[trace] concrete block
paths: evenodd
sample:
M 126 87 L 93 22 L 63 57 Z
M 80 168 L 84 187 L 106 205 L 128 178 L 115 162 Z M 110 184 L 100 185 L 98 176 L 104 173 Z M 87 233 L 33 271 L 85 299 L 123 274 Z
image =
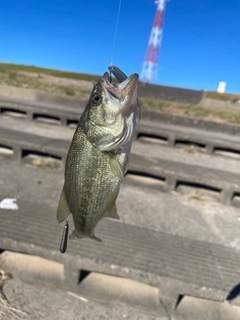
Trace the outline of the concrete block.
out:
M 8 272 L 12 273 L 13 277 L 17 277 L 28 282 L 39 281 L 49 282 L 58 287 L 60 287 L 64 279 L 64 268 L 63 264 L 36 256 L 14 252 L 4 251 L 0 256 L 0 267 Z
M 92 272 L 80 283 L 78 293 L 82 296 L 87 298 L 91 298 L 99 300 L 110 301 L 116 301 L 127 304 L 133 307 L 150 311 L 155 312 L 164 316 L 167 316 L 166 312 L 164 308 L 161 304 L 158 298 L 159 296 L 158 288 L 141 283 L 130 279 Z
M 191 297 L 186 295 L 180 302 L 176 309 L 173 319 L 176 320 L 235 320 L 240 320 L 240 307 L 235 306 L 231 305 L 227 302 L 220 302 L 202 299 Z

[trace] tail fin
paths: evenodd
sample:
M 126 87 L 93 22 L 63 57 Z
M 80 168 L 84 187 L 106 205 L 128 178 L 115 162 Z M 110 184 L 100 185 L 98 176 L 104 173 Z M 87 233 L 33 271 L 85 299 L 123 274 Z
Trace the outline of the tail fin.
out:
M 90 236 L 83 236 L 83 237 L 75 230 L 74 230 L 69 237 L 69 239 L 81 239 L 87 237 L 89 237 L 94 240 L 99 242 L 103 242 L 102 241 L 101 239 L 97 237 L 93 234 Z
M 91 237 L 92 239 L 98 241 L 98 242 L 102 242 L 102 240 L 101 239 L 97 237 L 93 234 Z

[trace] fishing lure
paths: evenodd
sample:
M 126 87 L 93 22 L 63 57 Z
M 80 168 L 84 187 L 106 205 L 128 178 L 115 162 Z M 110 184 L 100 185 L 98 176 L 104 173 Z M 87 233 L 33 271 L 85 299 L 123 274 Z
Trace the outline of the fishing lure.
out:
M 127 77 L 124 72 L 121 71 L 118 67 L 114 66 L 110 65 L 112 66 L 109 66 L 108 68 L 110 72 L 110 82 L 112 82 L 112 79 L 111 75 L 112 73 L 115 77 L 120 83 L 127 79 Z M 137 97 L 137 102 L 139 110 L 139 122 L 141 118 L 141 107 L 139 99 Z
M 109 66 L 109 68 L 108 68 L 110 72 L 110 74 L 112 73 L 116 78 L 119 82 L 122 82 L 127 79 L 127 77 L 120 69 L 115 66 Z
M 60 247 L 60 251 L 61 253 L 65 253 L 67 248 L 68 235 L 69 227 L 69 221 L 66 221 L 63 231 Z

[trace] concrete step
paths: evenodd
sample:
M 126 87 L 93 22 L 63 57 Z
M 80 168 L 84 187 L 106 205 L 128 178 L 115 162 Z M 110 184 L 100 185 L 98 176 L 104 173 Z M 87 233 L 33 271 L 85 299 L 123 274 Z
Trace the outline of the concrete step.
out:
M 239 163 L 240 165 L 240 158 L 215 157 L 214 155 L 199 153 L 190 147 L 180 149 L 174 148 L 166 148 L 160 144 L 142 141 L 140 138 L 140 140 L 134 141 L 131 152 L 135 154 L 142 155 L 149 155 L 149 158 L 158 158 L 164 160 L 169 160 L 173 161 L 177 163 L 181 163 L 191 165 L 196 165 L 201 167 L 239 174 L 240 172 Z
M 39 266 L 44 263 L 44 268 L 40 268 L 42 276 L 35 275 L 41 280 L 45 279 L 50 283 L 49 278 L 50 274 L 55 274 L 55 283 L 59 282 L 64 289 L 79 295 L 79 279 L 83 279 L 81 273 L 95 272 L 130 279 L 150 286 L 157 289 L 159 294 L 159 306 L 165 307 L 168 312 L 172 311 L 177 304 L 178 298 L 185 295 L 220 301 L 224 301 L 229 294 L 235 290 L 239 282 L 239 245 L 237 251 L 237 246 L 239 235 L 239 210 L 234 208 L 206 205 L 196 200 L 187 201 L 169 194 L 158 193 L 156 190 L 128 185 L 122 186 L 118 202 L 118 209 L 123 223 L 114 223 L 108 219 L 103 220 L 97 228 L 96 233 L 104 240 L 100 248 L 96 242 L 86 239 L 81 241 L 69 241 L 67 252 L 63 256 L 58 252 L 63 226 L 58 224 L 56 217 L 56 207 L 63 181 L 63 172 L 58 170 L 40 169 L 33 166 L 26 166 L 18 162 L 8 162 L 0 158 L 0 198 L 16 197 L 19 210 L 15 211 L 7 210 L 0 210 L 1 223 L 0 230 L 0 248 L 31 254 L 55 261 L 55 273 L 48 269 L 46 263 L 35 260 L 35 264 Z M 19 257 L 15 270 L 13 261 L 9 260 L 4 264 L 14 269 L 7 269 L 16 275 L 16 270 L 22 263 Z M 106 295 L 102 294 L 102 301 L 97 295 L 91 299 L 99 300 L 101 305 L 110 292 L 106 286 Z M 27 269 L 24 264 L 19 273 L 22 277 Z M 149 319 L 157 319 L 157 316 L 148 315 Z M 28 267 L 35 266 L 28 259 Z M 144 320 L 146 308 L 142 315 Z M 87 282 L 90 291 L 91 283 Z M 70 222 L 71 230 L 74 225 Z M 104 282 L 100 279 L 99 285 Z M 235 297 L 231 303 L 235 303 Z
M 8 98 L 6 97 L 0 97 L 0 115 L 6 115 L 6 114 L 14 116 L 19 115 L 29 121 L 35 120 L 41 118 L 50 119 L 54 120 L 60 124 L 65 125 L 72 123 L 77 123 L 80 115 L 82 112 L 86 104 L 86 100 L 79 99 L 79 108 L 68 106 L 59 105 L 48 103 L 44 103 L 24 100 Z
M 15 314 L 8 308 L 4 308 L 0 303 L 0 309 L 1 319 L 6 320 L 13 320 L 20 318 L 29 320 L 38 319 L 54 320 L 77 319 L 81 319 L 98 320 L 102 319 L 111 320 L 120 320 L 127 319 L 136 320 L 140 319 L 145 320 L 169 320 L 169 317 L 149 313 L 142 309 L 135 308 L 120 302 L 112 299 L 108 300 L 102 300 L 98 301 L 86 298 L 78 294 L 52 286 L 45 282 L 31 281 L 31 274 L 27 282 L 18 277 L 15 277 L 7 283 L 4 289 L 5 294 L 10 302 L 11 306 L 22 311 L 23 312 Z
M 188 295 L 216 300 L 223 301 L 232 289 L 239 281 L 240 272 L 239 270 L 240 256 L 239 252 L 231 248 L 203 241 L 198 241 L 162 232 L 157 232 L 148 229 L 106 219 L 99 223 L 96 233 L 102 239 L 104 243 L 97 243 L 89 239 L 84 239 L 80 241 L 69 241 L 67 253 L 63 255 L 59 253 L 59 248 L 62 230 L 62 226 L 56 222 L 56 209 L 43 204 L 38 204 L 18 199 L 19 210 L 10 212 L 5 209 L 0 209 L 1 222 L 0 229 L 0 247 L 4 249 L 36 255 L 64 264 L 64 282 L 63 286 L 74 292 L 78 292 L 79 270 L 88 270 L 107 274 L 120 276 L 134 280 L 156 287 L 161 291 L 172 289 L 176 294 Z M 72 230 L 72 222 L 70 224 Z
M 144 109 L 141 122 L 138 124 L 136 137 L 151 137 L 160 140 L 165 140 L 171 146 L 177 146 L 181 144 L 196 144 L 209 153 L 216 153 L 222 151 L 239 154 L 239 149 L 240 142 L 239 137 L 240 129 L 240 125 L 232 123 L 222 123 L 205 120 L 193 117 L 174 115 L 161 112 L 156 112 Z M 0 115 L 17 115 L 24 119 L 31 121 L 35 121 L 41 119 L 46 121 L 51 120 L 63 125 L 77 124 L 80 116 L 86 104 L 86 100 L 79 100 L 79 108 L 54 104 L 28 101 L 4 97 L 0 97 Z
M 213 301 L 186 296 L 180 302 L 177 308 L 173 317 L 174 320 L 203 320 L 201 319 L 210 320 L 225 320 L 227 319 L 232 320 L 236 320 L 240 319 L 240 308 L 236 306 L 231 305 L 227 302 L 222 303 Z
M 113 276 L 101 273 L 89 272 L 82 270 L 80 275 L 80 279 L 76 291 L 78 291 L 77 296 L 86 300 L 92 301 L 103 302 L 116 301 L 117 304 L 121 303 L 132 308 L 136 308 L 142 312 L 151 314 L 153 316 L 159 315 L 167 317 L 167 313 L 165 309 L 161 304 L 159 300 L 159 292 L 158 288 L 125 278 Z M 64 281 L 64 266 L 63 264 L 46 259 L 33 255 L 19 253 L 15 252 L 5 251 L 0 256 L 0 265 L 3 270 L 7 270 L 13 277 L 25 282 L 30 283 L 44 284 L 51 287 L 61 288 Z
M 238 235 L 239 212 L 234 208 L 216 206 L 211 208 L 200 203 L 173 199 L 170 194 L 163 194 L 158 190 L 180 191 L 182 187 L 204 188 L 217 194 L 217 198 L 221 199 L 222 190 L 226 190 L 226 184 L 230 183 L 231 200 L 239 193 L 236 188 L 239 178 L 229 163 L 233 165 L 234 161 L 220 160 L 226 163 L 226 170 L 217 170 L 208 162 L 209 167 L 204 169 L 203 164 L 197 165 L 191 157 L 180 156 L 180 166 L 176 167 L 177 152 L 160 155 L 168 148 L 153 151 L 140 140 L 133 145 L 132 167 L 124 182 L 128 182 L 136 173 L 140 173 L 139 178 L 145 180 L 144 173 L 148 177 L 160 181 L 158 185 L 159 190 L 154 187 L 151 192 L 142 185 L 134 187 L 129 184 L 122 186 L 123 198 L 119 197 L 121 215 L 124 223 L 104 220 L 100 223 L 96 232 L 104 241 L 102 247 L 88 239 L 77 242 L 69 242 L 67 253 L 62 256 L 58 251 L 62 231 L 62 227 L 56 221 L 56 206 L 62 184 L 62 171 L 50 169 L 41 170 L 22 165 L 31 152 L 36 151 L 35 155 L 54 157 L 63 164 L 73 131 L 63 127 L 53 127 L 34 122 L 24 128 L 24 121 L 16 119 L 12 122 L 5 115 L 0 134 L 0 144 L 8 146 L 13 151 L 13 155 L 0 156 L 0 194 L 1 198 L 17 195 L 19 210 L 13 211 L 0 209 L 1 222 L 0 229 L 0 248 L 37 255 L 54 261 L 63 266 L 64 272 L 62 287 L 72 290 L 73 294 L 79 294 L 79 279 L 82 272 L 93 272 L 93 278 L 101 273 L 99 283 L 101 292 L 101 286 L 107 278 L 105 274 L 126 278 L 150 286 L 158 290 L 161 312 L 159 319 L 168 319 L 168 312 L 176 306 L 175 319 L 192 319 L 191 305 L 199 306 L 199 314 L 205 318 L 210 315 L 214 318 L 216 311 L 219 315 L 219 319 L 230 318 L 228 310 L 233 310 L 233 316 L 239 312 L 236 307 L 231 309 L 224 300 L 239 285 L 239 252 Z M 158 319 L 156 315 L 146 315 L 141 311 L 141 319 Z M 131 319 L 138 318 L 136 311 L 123 314 Z M 14 155 L 24 160 L 20 162 L 8 161 Z M 204 299 L 213 299 L 212 305 L 206 305 Z M 83 280 L 90 291 L 92 283 Z M 141 147 L 144 155 L 151 154 L 151 159 L 140 154 Z M 112 315 L 105 314 L 105 318 L 112 319 Z M 110 291 L 106 290 L 106 298 L 110 296 Z M 209 308 L 209 314 L 201 311 Z M 197 297 L 196 303 L 192 300 L 192 296 Z M 91 305 L 91 310 L 100 311 Z M 49 318 L 54 319 L 52 312 Z M 187 163 L 191 158 L 191 166 Z M 15 128 L 10 128 L 11 123 Z M 171 158 L 170 164 L 167 158 Z M 100 298 L 96 294 L 95 299 Z M 106 301 L 103 295 L 102 301 Z
M 184 148 L 189 147 L 193 150 L 203 153 L 217 155 L 222 155 L 232 157 L 240 157 L 240 138 L 239 134 L 229 134 L 227 133 L 214 131 L 213 129 L 206 130 L 196 127 L 190 127 L 178 125 L 167 124 L 160 122 L 144 120 L 136 127 L 136 138 L 143 141 L 150 142 L 160 143 L 167 146 L 180 148 Z
M 127 178 L 138 175 L 154 179 L 161 182 L 157 186 L 160 190 L 167 191 L 178 191 L 184 193 L 194 193 L 196 197 L 204 198 L 219 201 L 225 204 L 239 206 L 240 190 L 240 172 L 234 172 L 234 167 L 237 166 L 233 159 L 231 162 L 221 159 L 219 165 L 215 165 L 214 160 L 202 159 L 200 161 L 190 155 L 176 154 L 168 157 L 172 160 L 168 160 L 167 152 L 162 152 L 157 148 L 153 148 L 149 145 L 135 142 L 130 158 L 131 159 Z M 26 128 L 22 126 L 22 121 L 10 119 L 5 120 L 1 118 L 0 123 L 4 123 L 0 129 L 0 142 L 2 149 L 9 150 L 13 153 L 6 156 L 16 159 L 26 160 L 28 156 L 38 156 L 43 157 L 42 161 L 51 159 L 61 162 L 55 166 L 63 166 L 70 145 L 72 134 L 69 129 L 62 132 L 57 126 L 53 130 L 54 134 L 51 133 L 45 134 L 47 129 L 43 126 L 30 125 Z M 127 179 L 126 181 L 134 183 L 134 179 Z M 63 136 L 68 139 L 59 139 Z M 5 128 L 8 124 L 9 128 Z

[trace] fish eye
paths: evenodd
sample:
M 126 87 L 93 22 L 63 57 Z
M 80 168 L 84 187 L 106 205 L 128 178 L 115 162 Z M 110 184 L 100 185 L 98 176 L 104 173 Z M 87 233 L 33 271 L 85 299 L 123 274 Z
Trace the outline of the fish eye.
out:
M 98 105 L 100 104 L 102 100 L 102 96 L 99 94 L 94 94 L 92 98 L 93 99 L 91 99 L 93 104 Z

